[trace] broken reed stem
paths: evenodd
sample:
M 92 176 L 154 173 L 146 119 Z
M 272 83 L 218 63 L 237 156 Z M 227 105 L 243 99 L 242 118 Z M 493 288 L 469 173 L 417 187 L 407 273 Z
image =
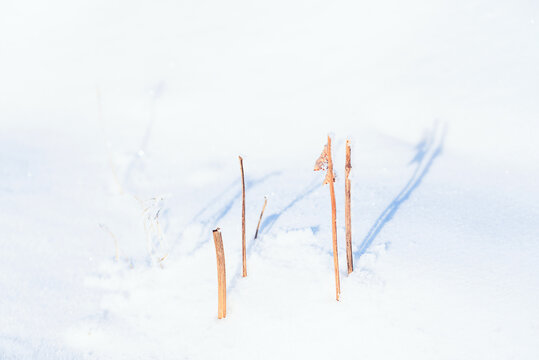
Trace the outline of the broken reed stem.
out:
M 254 239 L 257 239 L 258 234 L 259 230 L 259 229 L 263 215 L 265 208 L 267 204 L 267 198 L 265 195 L 264 199 L 265 199 L 264 203 L 260 216 L 256 230 L 255 234 Z
M 336 215 L 336 204 L 334 186 L 334 178 L 333 165 L 331 151 L 331 139 L 328 135 L 327 151 L 328 161 L 328 168 L 330 192 L 331 197 L 332 215 L 332 222 L 333 244 L 334 269 L 335 271 L 336 295 L 336 300 L 339 301 L 340 289 L 339 267 L 338 258 L 337 236 Z
M 217 267 L 218 281 L 218 319 L 226 318 L 226 280 L 225 259 L 224 250 L 221 233 L 219 228 L 213 230 L 213 236 L 216 252 Z
M 346 145 L 346 152 L 345 175 L 345 216 L 346 238 L 347 263 L 348 273 L 349 274 L 353 272 L 353 259 L 352 246 L 351 223 L 351 184 L 349 176 L 351 169 L 351 153 L 350 142 L 351 141 L 347 140 Z
M 241 169 L 242 191 L 242 256 L 243 272 L 242 276 L 245 277 L 247 276 L 246 255 L 246 248 L 245 225 L 245 182 L 244 177 L 243 160 L 241 156 L 239 156 L 240 165 Z

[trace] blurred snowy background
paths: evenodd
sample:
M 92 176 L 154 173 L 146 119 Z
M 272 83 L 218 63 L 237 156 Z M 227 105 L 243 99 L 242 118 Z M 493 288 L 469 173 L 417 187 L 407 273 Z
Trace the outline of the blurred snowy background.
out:
M 367 1 L 35 1 L 0 1 L 0 359 L 251 359 L 351 357 L 361 359 L 537 359 L 539 355 L 539 221 L 537 181 L 539 174 L 539 2 L 531 0 Z M 334 301 L 329 195 L 321 174 L 311 171 L 329 132 L 334 137 L 342 300 Z M 344 140 L 352 139 L 352 226 L 356 271 L 347 278 L 344 245 Z M 211 229 L 222 227 L 229 286 L 227 319 L 218 322 L 215 259 Z M 241 263 L 241 213 L 238 154 L 244 157 L 247 186 L 248 279 L 238 276 Z M 145 215 L 158 213 L 162 234 L 144 232 Z M 260 238 L 252 239 L 265 194 L 269 196 Z

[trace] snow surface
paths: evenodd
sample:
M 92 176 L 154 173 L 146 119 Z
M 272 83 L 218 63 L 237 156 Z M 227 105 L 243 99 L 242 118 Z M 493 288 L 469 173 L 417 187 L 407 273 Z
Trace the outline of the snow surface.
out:
M 291 358 L 414 359 L 539 359 L 539 191 L 539 150 L 536 139 L 539 128 L 539 6 L 536 1 L 278 1 L 21 1 L 3 0 L 0 9 L 0 359 L 268 359 Z M 328 186 L 322 187 L 324 175 L 311 171 L 330 131 L 334 138 L 342 301 L 335 301 Z M 352 213 L 355 272 L 347 276 L 344 243 L 344 143 L 352 139 Z M 222 228 L 227 268 L 227 319 L 217 321 L 217 275 L 211 229 Z M 241 278 L 241 190 L 238 154 L 244 157 L 247 191 L 248 278 Z M 269 197 L 258 240 L 253 237 L 265 194 Z

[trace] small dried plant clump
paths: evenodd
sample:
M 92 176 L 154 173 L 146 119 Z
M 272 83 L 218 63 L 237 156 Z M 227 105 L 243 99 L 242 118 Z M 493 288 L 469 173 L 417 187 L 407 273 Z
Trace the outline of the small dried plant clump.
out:
M 320 156 L 317 160 L 315 164 L 314 171 L 324 171 L 328 170 L 329 162 L 328 151 L 328 145 L 326 144 Z M 333 181 L 334 183 L 335 179 L 334 173 L 333 175 L 328 171 L 325 178 L 324 179 L 323 185 L 328 184 L 332 181 Z
M 318 159 L 317 159 L 315 164 L 314 171 L 327 170 L 328 168 L 328 153 L 327 155 L 328 149 L 328 145 L 326 144 L 321 154 Z
M 146 236 L 147 246 L 147 251 L 152 261 L 157 260 L 160 266 L 163 266 L 163 261 L 168 257 L 167 246 L 163 230 L 159 220 L 159 216 L 161 212 L 164 200 L 163 196 L 157 196 L 144 201 L 139 200 L 142 207 L 142 217 Z
M 111 144 L 107 137 L 105 119 L 103 115 L 101 96 L 99 88 L 96 89 L 98 112 L 98 119 L 102 129 L 103 138 L 108 157 L 109 166 L 114 180 L 118 187 L 120 194 L 124 194 L 136 200 L 142 210 L 142 219 L 145 231 L 147 246 L 147 251 L 152 263 L 157 261 L 162 268 L 163 262 L 168 256 L 167 247 L 163 231 L 160 223 L 159 216 L 161 212 L 164 197 L 158 196 L 143 200 L 133 193 L 128 191 L 122 184 L 115 164 L 113 158 L 113 154 L 111 150 Z M 148 125 L 138 152 L 132 156 L 133 159 L 127 168 L 124 178 L 126 182 L 129 178 L 131 168 L 132 169 L 134 162 L 139 161 L 145 154 L 151 131 L 155 119 L 152 112 Z M 118 242 L 115 236 L 104 224 L 102 228 L 111 235 L 115 241 L 116 247 L 116 261 L 119 256 Z M 159 84 L 156 90 L 152 90 L 152 101 L 159 97 L 162 91 L 162 84 Z

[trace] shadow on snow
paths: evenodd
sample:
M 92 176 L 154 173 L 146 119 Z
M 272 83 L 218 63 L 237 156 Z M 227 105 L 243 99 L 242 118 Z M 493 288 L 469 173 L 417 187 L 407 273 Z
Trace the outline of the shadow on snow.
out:
M 383 211 L 369 230 L 362 242 L 354 253 L 354 257 L 358 258 L 365 253 L 370 246 L 387 223 L 391 221 L 393 217 L 400 207 L 410 196 L 413 192 L 418 187 L 436 159 L 442 153 L 445 136 L 445 127 L 439 132 L 437 123 L 432 130 L 427 132 L 423 140 L 416 145 L 416 156 L 411 160 L 410 164 L 416 163 L 417 164 L 413 174 L 407 183 L 387 207 Z

